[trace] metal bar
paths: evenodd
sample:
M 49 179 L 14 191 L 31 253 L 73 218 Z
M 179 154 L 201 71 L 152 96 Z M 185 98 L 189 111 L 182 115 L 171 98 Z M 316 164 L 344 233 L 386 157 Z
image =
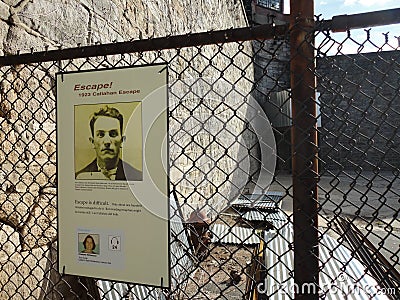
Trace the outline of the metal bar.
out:
M 377 263 L 376 259 L 372 256 L 369 250 L 365 245 L 366 238 L 360 233 L 363 238 L 357 235 L 357 231 L 354 230 L 356 227 L 351 223 L 347 220 L 340 218 L 338 221 L 340 227 L 342 231 L 342 236 L 347 240 L 351 247 L 353 251 L 360 261 L 364 263 L 368 270 L 374 277 L 378 284 L 388 289 L 393 289 L 398 291 L 398 289 L 392 282 L 388 276 L 387 272 L 383 269 L 380 263 Z M 389 294 L 388 293 L 387 297 L 394 300 L 396 299 Z
M 361 261 L 365 262 L 366 266 L 368 266 L 368 269 L 375 278 L 379 284 L 383 285 L 385 288 L 397 290 L 398 295 L 399 289 L 392 281 L 389 275 L 392 275 L 397 282 L 399 282 L 399 277 L 396 278 L 396 274 L 389 271 L 392 270 L 396 271 L 386 260 L 385 258 L 383 262 L 377 254 L 381 254 L 379 252 L 365 236 L 361 232 L 357 227 L 346 219 L 341 218 L 337 221 L 341 223 L 342 235 L 346 238 L 353 248 L 354 252 L 358 255 Z M 382 266 L 383 263 L 387 269 L 385 270 Z M 395 299 L 389 295 L 388 295 L 388 298 Z M 382 255 L 379 256 L 383 257 Z
M 118 54 L 150 51 L 189 47 L 232 42 L 247 41 L 257 39 L 273 39 L 287 34 L 288 30 L 288 25 L 276 25 L 266 24 L 253 27 L 249 27 L 216 31 L 198 33 L 156 38 L 149 39 L 89 46 L 31 53 L 0 57 L 0 66 L 7 66 L 61 60 L 83 58 L 98 56 L 114 55 Z
M 318 25 L 318 29 L 325 30 L 331 30 L 334 32 L 343 32 L 352 29 L 358 29 L 362 28 L 378 26 L 382 26 L 400 23 L 400 8 L 395 8 L 397 9 L 392 9 L 372 12 L 349 15 L 344 15 L 334 16 L 331 20 L 327 20 L 321 21 Z
M 367 270 L 376 278 L 374 279 L 380 280 L 383 278 L 383 274 L 379 268 L 377 268 L 376 264 L 371 258 L 369 254 L 365 249 L 358 238 L 354 234 L 352 229 L 349 223 L 342 218 L 341 223 L 342 231 L 343 235 L 349 243 L 356 257 L 361 261 L 367 266 L 368 266 Z
M 384 255 L 382 255 L 376 247 L 368 240 L 366 236 L 364 236 L 360 230 L 353 224 L 346 220 L 347 224 L 349 224 L 349 227 L 355 232 L 357 237 L 359 238 L 361 243 L 366 245 L 377 259 L 387 268 L 387 272 L 391 274 L 397 281 L 398 282 L 400 282 L 400 274 L 392 264 L 386 259 Z
M 301 289 L 307 284 L 319 286 L 318 225 L 317 184 L 318 177 L 317 158 L 317 126 L 315 94 L 316 83 L 315 74 L 314 45 L 314 1 L 302 0 L 291 0 L 290 5 L 291 9 L 290 22 L 290 37 L 291 59 L 290 67 L 291 79 L 293 124 L 292 129 L 293 206 L 294 228 L 294 277 L 295 283 L 299 288 L 295 294 L 295 299 L 317 300 L 319 297 L 317 289 Z

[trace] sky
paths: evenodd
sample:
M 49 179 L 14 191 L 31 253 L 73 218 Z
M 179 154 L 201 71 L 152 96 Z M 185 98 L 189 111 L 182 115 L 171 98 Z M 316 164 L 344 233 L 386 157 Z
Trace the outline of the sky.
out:
M 359 52 L 375 52 L 379 47 L 383 47 L 382 50 L 394 50 L 390 46 L 397 48 L 399 47 L 399 41 L 397 38 L 400 34 L 400 24 L 394 24 L 396 25 L 373 27 L 370 32 L 371 36 L 370 40 L 376 45 L 366 42 L 361 49 L 359 43 L 365 42 L 367 38 L 367 34 L 364 29 L 355 30 L 351 30 L 350 35 L 355 42 L 347 39 L 347 33 L 335 33 L 331 35 L 335 41 L 342 42 L 343 46 L 339 53 L 349 54 Z M 314 9 L 315 15 L 321 15 L 321 18 L 326 20 L 330 19 L 334 16 L 348 14 L 348 15 L 396 8 L 400 8 L 400 0 L 314 0 Z M 335 46 L 332 41 L 330 41 L 320 49 L 327 53 L 334 54 L 338 52 L 337 43 Z M 290 0 L 284 0 L 285 13 L 289 13 L 290 9 L 289 7 Z M 317 44 L 321 44 L 324 35 L 317 35 L 316 42 Z M 385 45 L 385 37 L 382 33 L 388 33 L 390 47 L 389 45 Z

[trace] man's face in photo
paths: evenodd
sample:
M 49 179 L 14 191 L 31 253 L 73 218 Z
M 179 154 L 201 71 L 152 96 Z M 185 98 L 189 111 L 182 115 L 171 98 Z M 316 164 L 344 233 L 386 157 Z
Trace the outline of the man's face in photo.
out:
M 119 156 L 119 155 L 123 140 L 122 134 L 120 131 L 120 125 L 118 119 L 106 116 L 99 116 L 94 124 L 94 128 L 93 137 L 90 138 L 90 140 L 96 153 L 97 159 L 101 162 L 106 164 L 111 161 L 115 161 Z

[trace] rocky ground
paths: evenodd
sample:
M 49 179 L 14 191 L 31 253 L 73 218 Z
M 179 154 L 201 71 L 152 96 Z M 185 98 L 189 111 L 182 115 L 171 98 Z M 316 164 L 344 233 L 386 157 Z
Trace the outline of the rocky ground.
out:
M 213 245 L 210 255 L 202 262 L 192 278 L 181 294 L 181 299 L 205 299 L 222 299 L 237 300 L 242 299 L 246 291 L 246 277 L 247 268 L 251 263 L 254 247 L 240 247 L 233 245 Z M 234 276 L 238 273 L 238 277 Z M 222 296 L 222 298 L 217 298 Z

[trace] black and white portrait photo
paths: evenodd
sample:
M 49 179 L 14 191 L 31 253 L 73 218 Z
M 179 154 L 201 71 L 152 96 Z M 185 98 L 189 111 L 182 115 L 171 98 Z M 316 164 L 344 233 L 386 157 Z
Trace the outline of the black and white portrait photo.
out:
M 143 180 L 142 163 L 142 144 L 141 121 L 141 102 L 129 102 L 125 103 L 95 104 L 75 105 L 75 179 L 80 180 L 114 180 L 137 181 Z

